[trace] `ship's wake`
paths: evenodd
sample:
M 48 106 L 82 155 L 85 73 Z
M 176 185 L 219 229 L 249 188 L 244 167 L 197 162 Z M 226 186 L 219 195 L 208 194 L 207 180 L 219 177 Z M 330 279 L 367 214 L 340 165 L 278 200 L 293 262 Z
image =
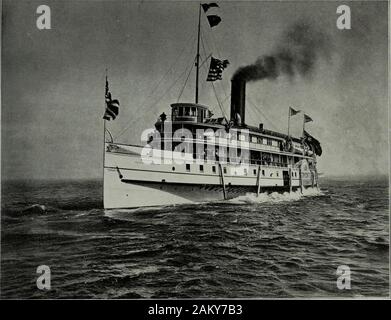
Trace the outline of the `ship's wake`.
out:
M 317 188 L 307 188 L 302 191 L 298 190 L 293 192 L 288 192 L 280 193 L 276 192 L 270 193 L 260 193 L 258 197 L 256 193 L 248 193 L 245 195 L 237 197 L 228 201 L 239 204 L 248 203 L 265 203 L 270 202 L 274 203 L 290 201 L 297 201 L 302 199 L 305 197 L 322 196 L 323 192 Z

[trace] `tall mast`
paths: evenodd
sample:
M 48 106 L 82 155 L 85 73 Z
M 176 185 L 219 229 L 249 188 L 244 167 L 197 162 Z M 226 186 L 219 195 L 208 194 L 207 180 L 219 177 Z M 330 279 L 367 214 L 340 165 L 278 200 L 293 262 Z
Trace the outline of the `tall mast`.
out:
M 195 103 L 198 103 L 198 92 L 199 74 L 199 60 L 200 56 L 199 52 L 200 46 L 200 29 L 201 11 L 201 4 L 199 4 L 199 10 L 198 29 L 198 34 L 197 47 L 196 64 L 195 62 L 196 70 L 196 84 L 195 99 Z
M 106 119 L 103 119 L 103 124 L 104 122 L 103 129 L 103 158 L 102 163 L 103 171 L 102 176 L 103 186 L 102 190 L 103 194 L 103 202 L 104 200 L 104 184 L 105 166 L 105 156 L 106 148 L 105 144 L 106 130 Z M 107 69 L 106 67 L 105 74 L 105 87 L 104 106 L 104 114 L 105 114 L 107 106 L 106 105 L 107 84 L 108 79 L 107 74 Z

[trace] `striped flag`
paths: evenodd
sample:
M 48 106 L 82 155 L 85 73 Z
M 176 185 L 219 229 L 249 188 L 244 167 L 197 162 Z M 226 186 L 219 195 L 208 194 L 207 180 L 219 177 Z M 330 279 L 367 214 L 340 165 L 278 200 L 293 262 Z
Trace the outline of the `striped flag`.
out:
M 229 65 L 229 61 L 227 60 L 220 60 L 213 57 L 211 57 L 211 61 L 209 70 L 207 78 L 206 82 L 207 81 L 211 81 L 222 80 L 222 71 Z
M 105 113 L 103 117 L 103 119 L 108 120 L 108 121 L 113 120 L 118 116 L 119 112 L 119 108 L 120 102 L 116 99 L 112 100 L 111 94 L 109 91 L 108 81 L 106 76 L 105 96 L 106 108 Z

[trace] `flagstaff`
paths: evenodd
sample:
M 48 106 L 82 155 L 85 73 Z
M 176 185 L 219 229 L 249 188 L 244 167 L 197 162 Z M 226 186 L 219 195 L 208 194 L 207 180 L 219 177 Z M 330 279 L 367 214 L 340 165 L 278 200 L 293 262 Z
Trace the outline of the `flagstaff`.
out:
M 198 24 L 198 33 L 197 46 L 196 65 L 196 81 L 195 98 L 195 102 L 197 105 L 198 101 L 198 93 L 199 75 L 199 60 L 200 56 L 199 52 L 200 46 L 200 30 L 201 12 L 201 4 L 199 4 Z
M 287 135 L 289 138 L 290 134 L 290 120 L 291 116 L 293 116 L 301 112 L 301 110 L 296 110 L 291 107 L 289 107 L 288 112 L 288 130 Z

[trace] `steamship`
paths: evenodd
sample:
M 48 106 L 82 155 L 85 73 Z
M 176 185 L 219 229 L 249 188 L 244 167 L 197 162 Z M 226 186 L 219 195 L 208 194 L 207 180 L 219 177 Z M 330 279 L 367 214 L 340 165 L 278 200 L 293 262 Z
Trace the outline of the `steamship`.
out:
M 103 195 L 105 209 L 161 206 L 226 200 L 250 193 L 291 192 L 311 187 L 318 187 L 317 156 L 321 154 L 320 143 L 305 131 L 303 125 L 303 137 L 296 137 L 266 129 L 263 125 L 253 126 L 246 124 L 246 80 L 233 78 L 231 82 L 231 95 L 230 118 L 223 117 L 214 117 L 209 107 L 198 102 L 198 89 L 200 58 L 199 52 L 201 12 L 207 12 L 204 5 L 200 5 L 198 24 L 198 40 L 196 60 L 196 87 L 195 102 L 173 102 L 168 116 L 164 113 L 160 115 L 152 130 L 146 135 L 144 143 L 137 145 L 120 143 L 115 141 L 106 126 L 106 121 L 114 119 L 118 113 L 119 101 L 111 99 L 106 76 L 106 108 L 104 120 Z M 213 73 L 219 77 L 224 67 L 220 63 Z M 289 118 L 299 112 L 289 107 Z M 207 17 L 211 27 L 217 21 Z

